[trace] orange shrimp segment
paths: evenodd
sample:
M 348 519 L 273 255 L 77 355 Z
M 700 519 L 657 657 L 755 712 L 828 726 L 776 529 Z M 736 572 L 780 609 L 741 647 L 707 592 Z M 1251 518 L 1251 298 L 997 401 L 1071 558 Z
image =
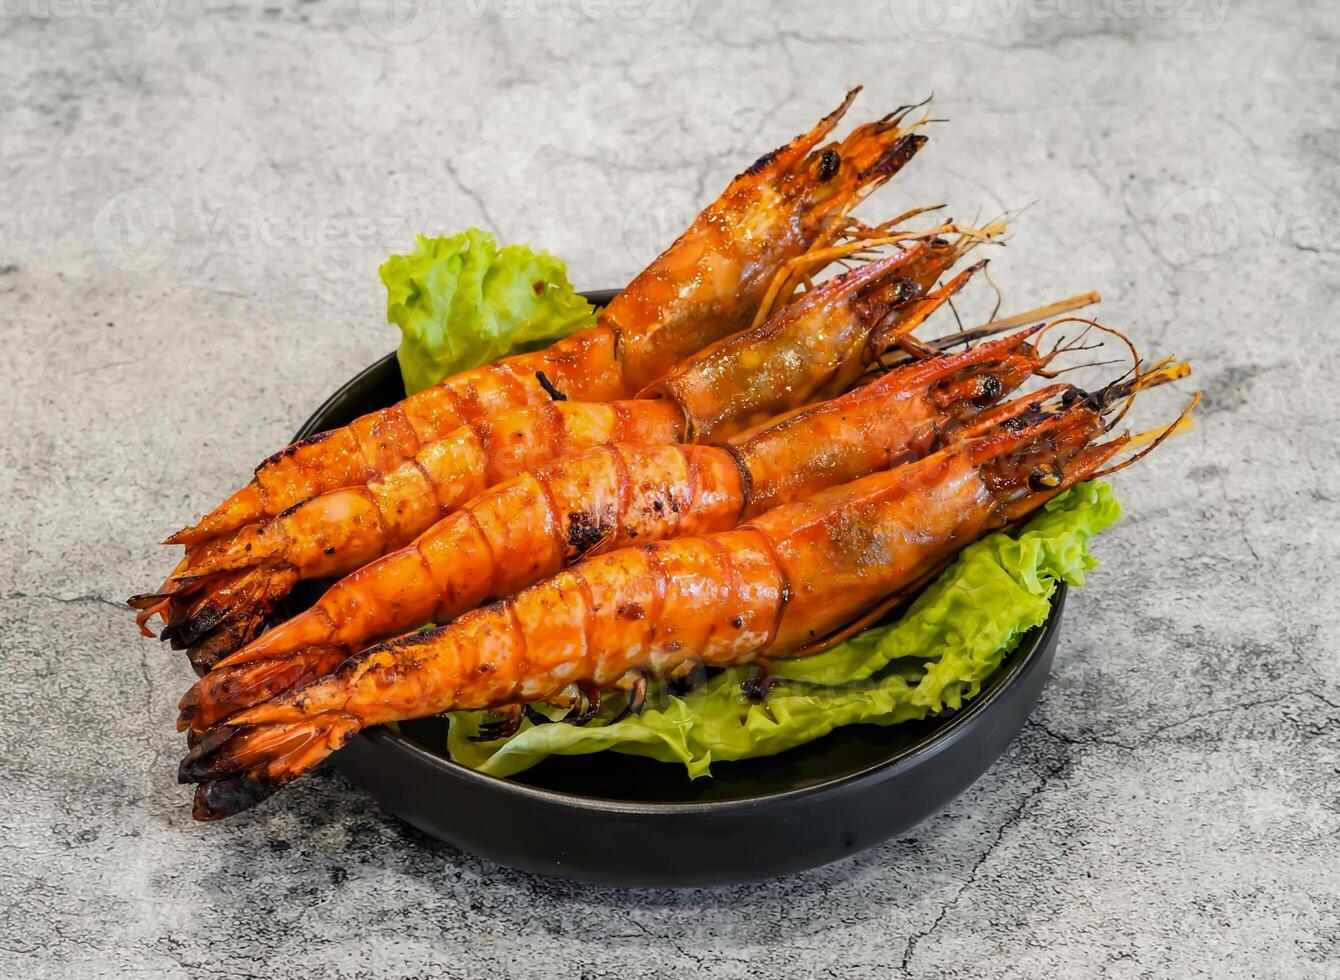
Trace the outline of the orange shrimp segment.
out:
M 343 489 L 315 497 L 272 522 L 250 526 L 227 538 L 208 542 L 178 575 L 196 581 L 203 575 L 277 561 L 293 566 L 304 577 L 322 577 L 352 571 L 391 548 L 402 546 L 435 522 L 490 486 L 569 453 L 615 441 L 672 443 L 684 434 L 682 416 L 672 404 L 645 401 L 619 403 L 552 402 L 508 412 L 491 421 L 462 426 L 448 436 L 429 445 L 414 458 L 362 486 Z
M 901 128 L 905 111 L 857 128 L 841 143 L 816 150 L 850 105 L 854 90 L 839 108 L 809 132 L 764 158 L 736 178 L 668 250 L 632 281 L 603 311 L 597 326 L 540 351 L 515 356 L 452 377 L 389 408 L 362 417 L 350 425 L 295 444 L 260 464 L 253 481 L 195 524 L 174 534 L 168 542 L 191 545 L 277 514 L 315 494 L 366 481 L 460 425 L 551 397 L 536 376 L 541 372 L 571 400 L 606 401 L 633 395 L 694 351 L 749 324 L 774 274 L 784 263 L 814 247 L 826 245 L 843 232 L 848 211 L 910 161 L 926 139 Z
M 505 597 L 577 560 L 609 548 L 729 529 L 741 519 L 818 490 L 924 454 L 948 439 L 1042 363 L 1024 333 L 891 371 L 875 382 L 732 441 L 730 448 L 616 444 L 567 458 L 494 487 L 430 529 L 407 548 L 365 566 L 332 587 L 314 606 L 224 660 L 184 698 L 181 723 L 203 728 L 286 684 L 330 670 L 344 652 L 431 621 L 445 622 L 491 598 Z
M 941 567 L 967 542 L 1008 523 L 1054 496 L 1058 487 L 1093 473 L 1130 441 L 1127 437 L 1096 445 L 1110 401 L 1090 394 L 1062 411 L 1025 416 L 992 434 L 953 445 L 917 463 L 872 475 L 774 510 L 733 531 L 617 550 L 588 560 L 497 604 L 470 612 L 451 624 L 370 648 L 344 662 L 334 673 L 242 712 L 203 739 L 181 763 L 180 779 L 197 783 L 195 817 L 213 820 L 245 808 L 298 776 L 347 739 L 350 724 L 361 727 L 459 709 L 482 709 L 511 701 L 552 698 L 573 683 L 610 683 L 634 669 L 667 674 L 690 662 L 724 666 L 806 649 L 815 638 L 842 626 Z M 1068 471 L 1061 480 L 1039 480 L 1039 473 Z
M 764 417 L 852 383 L 888 339 L 913 329 L 964 285 L 980 265 L 967 270 L 933 293 L 925 294 L 937 277 L 983 236 L 962 232 L 954 244 L 932 237 L 913 242 L 907 252 L 891 255 L 815 289 L 765 323 L 710 348 L 654 391 L 665 396 L 657 410 L 633 401 L 606 415 L 570 402 L 549 402 L 466 425 L 420 451 L 415 459 L 364 485 L 317 496 L 269 523 L 209 541 L 195 549 L 176 589 L 198 594 L 215 587 L 207 575 L 267 563 L 282 564 L 285 578 L 332 577 L 352 570 L 412 538 L 468 498 L 512 474 L 569 451 L 615 439 L 657 441 L 682 415 L 696 435 L 719 438 Z M 263 616 L 267 611 L 204 600 L 197 615 L 178 615 L 170 625 L 176 643 L 194 648 L 209 638 L 199 624 L 218 634 L 235 621 Z M 251 583 L 231 594 L 277 600 L 283 594 L 265 586 L 267 572 L 244 575 Z M 438 497 L 436 513 L 424 497 L 425 480 Z M 212 659 L 233 649 L 214 640 Z M 632 422 L 616 435 L 616 422 Z
M 966 281 L 966 275 L 930 303 L 918 302 L 967 247 L 934 240 L 915 243 L 904 252 L 896 252 L 832 279 L 804 294 L 761 325 L 731 336 L 697 354 L 651 387 L 647 393 L 668 397 L 682 407 L 697 438 L 716 441 L 819 396 L 835 394 L 845 389 L 869 364 L 876 352 L 871 340 L 883 329 L 909 330 L 945 301 Z
M 958 426 L 971 422 L 984 409 L 1026 381 L 1043 361 L 1027 342 L 1028 333 L 1004 338 L 963 352 L 905 366 L 836 400 L 802 409 L 773 424 L 738 435 L 729 441 L 749 474 L 749 513 L 758 514 L 826 487 L 915 459 L 958 436 Z
M 488 486 L 572 451 L 617 440 L 669 443 L 683 436 L 683 416 L 671 403 L 645 401 L 598 404 L 553 402 L 505 413 L 494 421 L 462 426 L 447 438 L 431 444 L 415 458 L 367 484 L 319 495 L 269 522 L 248 527 L 198 546 L 184 568 L 179 568 L 162 595 L 179 596 L 187 608 L 173 614 L 165 635 L 175 646 L 189 648 L 194 663 L 207 667 L 252 639 L 266 616 L 300 579 L 343 575 L 404 544 Z
M 778 566 L 792 585 L 791 600 L 781 612 L 781 621 L 771 647 L 781 651 L 793 649 L 842 625 L 889 592 L 890 584 L 913 579 L 959 541 L 977 538 L 991 516 L 990 493 L 965 455 L 948 452 L 832 490 L 823 491 L 802 502 L 764 514 L 749 524 L 772 542 Z M 942 543 L 939 549 L 928 547 L 928 542 Z

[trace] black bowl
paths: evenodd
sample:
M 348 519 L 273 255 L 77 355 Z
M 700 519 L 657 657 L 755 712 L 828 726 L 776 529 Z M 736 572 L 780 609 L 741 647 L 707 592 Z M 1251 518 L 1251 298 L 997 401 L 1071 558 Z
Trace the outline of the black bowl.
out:
M 1046 624 L 1026 636 L 979 695 L 959 712 L 889 728 L 849 725 L 809 744 L 772 757 L 713 765 L 713 777 L 690 781 L 682 767 L 609 752 L 551 759 L 508 780 L 482 774 L 450 761 L 445 752 L 445 721 L 429 719 L 366 731 L 334 756 L 330 762 L 389 810 L 425 833 L 501 863 L 548 875 L 629 885 L 688 886 L 738 882 L 800 871 L 857 853 L 913 826 L 948 803 L 981 776 L 1020 731 L 1038 699 L 1055 653 L 1065 596 L 1059 586 Z M 300 429 L 298 438 L 341 425 L 404 397 L 396 356 L 387 355 L 340 388 Z M 294 596 L 296 603 L 311 602 L 320 590 L 308 589 Z M 605 304 L 613 292 L 586 293 L 591 302 Z

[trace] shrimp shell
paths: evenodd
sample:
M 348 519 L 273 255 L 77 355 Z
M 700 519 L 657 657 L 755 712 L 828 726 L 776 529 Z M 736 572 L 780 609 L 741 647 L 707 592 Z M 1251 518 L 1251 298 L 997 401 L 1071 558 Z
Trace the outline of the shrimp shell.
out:
M 1092 468 L 1109 448 L 1089 446 L 1104 430 L 1100 413 L 1080 405 L 1030 424 L 949 447 L 913 464 L 884 471 L 769 511 L 731 531 L 625 548 L 591 558 L 496 604 L 471 611 L 450 624 L 371 647 L 343 662 L 333 673 L 242 712 L 207 734 L 183 760 L 178 778 L 198 783 L 194 812 L 198 819 L 216 819 L 246 808 L 293 780 L 367 726 L 457 710 L 555 698 L 575 682 L 608 687 L 635 669 L 665 675 L 692 663 L 729 667 L 763 656 L 785 656 L 876 606 L 884 597 L 926 577 L 966 544 L 1055 494 L 1028 487 L 1028 469 L 1044 456 L 1058 466 L 1078 458 Z
M 613 547 L 728 529 L 738 521 L 813 492 L 923 455 L 1028 377 L 1039 363 L 1024 333 L 893 371 L 870 385 L 734 440 L 729 447 L 655 447 L 618 444 L 567 458 L 494 487 L 402 549 L 361 568 L 331 588 L 312 606 L 221 662 L 183 697 L 180 724 L 200 729 L 216 723 L 234 711 L 334 667 L 346 653 L 370 641 L 413 628 L 427 621 L 445 622 L 489 599 L 506 596 L 580 559 Z M 994 379 L 989 399 L 977 397 L 983 379 Z
M 845 113 L 858 90 L 853 90 L 838 108 L 807 133 L 762 158 L 735 179 L 673 244 L 603 309 L 597 325 L 542 350 L 510 357 L 451 377 L 394 405 L 287 447 L 260 464 L 252 480 L 199 521 L 167 538 L 168 543 L 192 545 L 278 513 L 319 493 L 362 482 L 394 466 L 463 423 L 550 398 L 540 374 L 572 400 L 603 401 L 629 397 L 696 350 L 749 324 L 775 272 L 788 260 L 839 235 L 847 212 L 911 160 L 926 138 L 900 129 L 905 110 L 857 128 L 840 143 L 816 149 Z

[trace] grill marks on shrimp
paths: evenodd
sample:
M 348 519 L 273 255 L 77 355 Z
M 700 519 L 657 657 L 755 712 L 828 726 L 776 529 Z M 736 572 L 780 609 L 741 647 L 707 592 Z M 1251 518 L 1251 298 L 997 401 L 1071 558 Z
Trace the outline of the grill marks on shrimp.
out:
M 1000 349 L 1028 349 L 1026 341 L 1010 338 L 924 364 L 897 369 L 873 383 L 718 446 L 663 446 L 617 443 L 565 458 L 500 484 L 465 506 L 469 514 L 446 518 L 415 541 L 413 557 L 392 552 L 336 584 L 316 603 L 322 617 L 302 613 L 219 666 L 222 671 L 249 670 L 255 675 L 245 699 L 233 696 L 234 688 L 208 677 L 195 687 L 183 712 L 182 724 L 205 725 L 319 671 L 339 652 L 410 628 L 427 619 L 445 623 L 480 602 L 501 596 L 611 547 L 726 530 L 771 507 L 887 466 L 892 456 L 915 457 L 934 449 L 980 410 L 969 397 L 976 389 L 969 367 L 995 364 Z M 249 660 L 285 657 L 299 666 L 293 670 L 245 665 Z M 1034 362 L 1021 356 L 1006 385 L 1011 388 L 1026 378 Z M 960 380 L 961 394 L 950 398 L 936 387 L 944 376 Z M 642 600 L 628 600 L 628 610 L 649 614 Z M 633 404 L 667 407 L 665 401 L 652 401 Z M 783 600 L 791 600 L 790 585 L 784 582 Z M 578 409 L 563 402 L 565 413 Z
M 1128 440 L 1093 444 L 1106 431 L 1100 413 L 1078 404 L 1015 432 L 1000 428 L 995 413 L 982 433 L 949 446 L 927 459 L 814 493 L 800 501 L 775 508 L 735 530 L 625 548 L 597 557 L 438 629 L 372 648 L 349 659 L 365 668 L 337 672 L 236 715 L 221 736 L 183 763 L 183 777 L 204 783 L 196 798 L 200 816 L 218 816 L 227 796 L 210 796 L 215 781 L 245 776 L 265 786 L 279 786 L 300 774 L 346 740 L 354 728 L 454 709 L 492 707 L 519 695 L 526 700 L 553 699 L 571 683 L 608 686 L 635 668 L 672 676 L 686 662 L 723 666 L 806 650 L 814 640 L 859 620 L 948 562 L 963 543 L 1017 519 L 1051 499 L 1064 485 L 1039 491 L 1029 487 L 1029 472 L 1045 457 L 1072 482 L 1097 473 Z M 310 731 L 309 744 L 323 747 L 289 759 L 283 743 Z M 1014 415 L 1031 411 L 1027 397 L 1006 405 Z

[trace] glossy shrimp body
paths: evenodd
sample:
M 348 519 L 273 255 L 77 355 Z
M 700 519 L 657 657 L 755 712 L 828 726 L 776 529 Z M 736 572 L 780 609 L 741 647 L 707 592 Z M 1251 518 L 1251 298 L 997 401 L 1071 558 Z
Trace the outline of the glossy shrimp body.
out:
M 971 267 L 928 299 L 930 289 L 974 243 L 970 240 L 948 241 L 932 238 L 844 273 L 813 288 L 761 324 L 732 335 L 698 353 L 647 389 L 645 394 L 671 398 L 686 412 L 696 438 L 715 442 L 817 398 L 829 397 L 846 389 L 877 355 L 881 338 L 893 333 L 909 333 L 967 281 L 982 265 Z
M 962 286 L 972 269 L 928 298 L 925 293 L 963 251 L 942 241 L 921 242 L 823 284 L 767 321 L 692 359 L 651 393 L 662 397 L 606 403 L 547 402 L 464 424 L 398 466 L 368 482 L 316 496 L 268 522 L 259 522 L 198 546 L 174 578 L 177 590 L 187 595 L 210 575 L 280 561 L 305 578 L 343 574 L 404 543 L 490 485 L 563 455 L 613 441 L 657 444 L 726 434 L 805 403 L 826 388 L 845 389 L 869 361 L 872 339 L 881 330 L 911 331 Z M 743 379 L 745 361 L 765 382 Z
M 892 253 L 811 290 L 759 327 L 744 331 L 737 340 L 706 351 L 675 372 L 670 386 L 650 392 L 661 397 L 619 403 L 619 413 L 570 401 L 516 409 L 496 419 L 466 424 L 387 474 L 362 485 L 320 494 L 273 519 L 198 545 L 164 592 L 131 600 L 139 605 L 172 596 L 165 638 L 186 649 L 199 670 L 250 640 L 267 613 L 300 579 L 344 574 L 408 540 L 487 485 L 565 453 L 609 441 L 668 442 L 687 437 L 718 437 L 782 409 L 797 408 L 819 392 L 844 387 L 869 363 L 880 337 L 909 332 L 956 293 L 981 265 L 972 267 L 931 293 L 928 288 L 972 244 L 930 239 Z M 765 383 L 745 383 L 743 364 L 753 365 Z
M 326 493 L 293 508 L 269 522 L 252 525 L 199 546 L 162 593 L 131 599 L 132 603 L 165 600 L 171 604 L 162 638 L 185 650 L 199 672 L 255 637 L 273 608 L 303 578 L 338 576 L 412 539 L 432 523 L 490 485 L 569 452 L 616 440 L 668 444 L 684 437 L 684 416 L 671 404 L 643 400 L 601 403 L 551 402 L 509 411 L 495 418 L 466 424 L 384 475 L 365 484 Z
M 1104 427 L 1100 413 L 1078 405 L 1062 413 L 948 447 L 916 463 L 880 472 L 769 511 L 731 531 L 626 548 L 591 558 L 507 599 L 466 614 L 450 624 L 374 646 L 345 660 L 333 673 L 241 713 L 203 738 L 181 764 L 180 779 L 199 783 L 194 815 L 209 820 L 246 808 L 299 775 L 367 726 L 459 709 L 475 709 L 554 698 L 574 682 L 610 686 L 634 670 L 666 675 L 691 662 L 723 667 L 793 653 L 939 568 L 967 543 L 1049 499 L 1060 487 L 1034 491 L 1028 479 L 1041 460 L 1060 471 L 1079 458 L 1091 472 L 1103 455 L 1084 456 Z
M 507 412 L 493 418 L 465 424 L 445 438 L 429 444 L 414 457 L 369 482 L 319 495 L 269 522 L 253 524 L 202 546 L 176 581 L 184 593 L 211 575 L 278 562 L 301 578 L 329 577 L 353 570 L 393 548 L 399 547 L 488 487 L 567 454 L 616 441 L 651 444 L 675 443 L 685 438 L 685 417 L 672 402 L 624 400 L 599 403 L 552 401 Z
M 893 370 L 871 384 L 738 437 L 724 447 L 612 445 L 567 458 L 496 486 L 432 528 L 410 546 L 363 567 L 329 589 L 316 604 L 219 663 L 183 699 L 181 724 L 202 730 L 241 708 L 334 667 L 350 650 L 430 621 L 444 622 L 488 600 L 506 596 L 582 558 L 615 547 L 723 530 L 779 504 L 917 457 L 953 438 L 954 432 L 1030 376 L 1042 362 L 1023 334 Z
M 453 376 L 394 405 L 288 447 L 260 464 L 252 481 L 195 524 L 174 534 L 168 542 L 190 545 L 272 516 L 321 492 L 363 482 L 389 469 L 466 422 L 550 398 L 539 374 L 572 400 L 603 401 L 630 396 L 706 344 L 750 323 L 774 274 L 789 260 L 839 235 L 849 209 L 900 169 L 925 141 L 901 128 L 904 112 L 856 128 L 842 142 L 819 147 L 852 102 L 853 91 L 840 107 L 809 132 L 763 158 L 737 177 L 674 244 L 641 273 L 603 310 L 596 326 L 537 352 L 518 355 Z

